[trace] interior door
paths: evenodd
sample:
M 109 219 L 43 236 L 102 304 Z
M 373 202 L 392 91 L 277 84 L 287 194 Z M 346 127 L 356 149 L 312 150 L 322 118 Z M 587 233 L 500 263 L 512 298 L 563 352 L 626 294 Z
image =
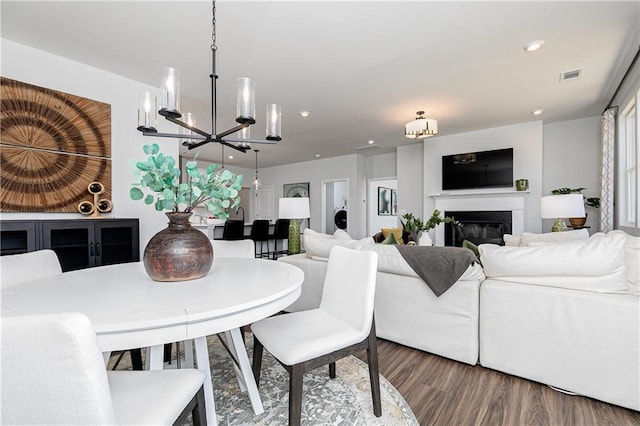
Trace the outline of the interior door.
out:
M 255 193 L 255 219 L 267 219 L 271 221 L 275 221 L 275 191 L 273 186 L 261 186 Z

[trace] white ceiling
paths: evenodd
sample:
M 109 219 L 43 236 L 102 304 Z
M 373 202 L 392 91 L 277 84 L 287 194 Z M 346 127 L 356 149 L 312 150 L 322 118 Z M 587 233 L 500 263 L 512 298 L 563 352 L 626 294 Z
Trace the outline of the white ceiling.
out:
M 252 138 L 264 138 L 264 111 L 268 102 L 283 105 L 282 141 L 276 146 L 258 145 L 261 167 L 311 160 L 355 153 L 374 154 L 393 151 L 395 147 L 416 142 L 403 136 L 403 126 L 419 109 L 438 120 L 440 136 L 540 119 L 549 122 L 599 115 L 613 94 L 640 43 L 640 1 L 565 2 L 291 1 L 227 1 L 217 2 L 218 132 L 234 126 L 236 78 L 251 77 L 256 83 L 257 124 L 252 127 Z M 174 66 L 183 72 L 183 111 L 194 111 L 200 128 L 210 129 L 211 3 L 206 1 L 103 1 L 1 1 L 2 37 L 159 87 L 162 67 Z M 235 159 L 224 162 L 252 169 L 255 155 L 234 152 Z M 220 161 L 220 147 L 209 143 L 198 158 Z M 582 68 L 582 78 L 560 84 L 560 72 Z M 523 44 L 541 38 L 546 44 L 536 53 L 524 53 Z M 358 150 L 372 139 L 379 148 Z M 297 112 L 309 110 L 312 116 L 304 120 Z M 545 109 L 541 117 L 530 114 L 534 109 Z

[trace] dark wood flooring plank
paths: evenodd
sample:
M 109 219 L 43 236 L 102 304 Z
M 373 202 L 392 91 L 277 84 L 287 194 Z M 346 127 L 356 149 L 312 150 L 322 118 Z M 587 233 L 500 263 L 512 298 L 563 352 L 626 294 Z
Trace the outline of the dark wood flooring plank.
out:
M 640 412 L 627 409 L 585 397 L 568 395 L 554 390 L 545 385 L 487 369 L 479 365 L 472 366 L 383 340 L 378 338 L 378 349 L 380 373 L 396 387 L 406 400 L 422 426 L 473 426 L 480 425 L 503 426 L 602 426 L 606 425 L 625 426 L 640 426 Z

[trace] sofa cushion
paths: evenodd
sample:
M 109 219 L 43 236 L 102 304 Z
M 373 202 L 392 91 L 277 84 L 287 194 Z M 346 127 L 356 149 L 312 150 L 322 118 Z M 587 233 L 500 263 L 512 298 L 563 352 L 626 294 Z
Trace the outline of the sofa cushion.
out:
M 375 245 L 373 239 L 369 237 L 361 240 L 345 239 L 343 234 L 333 235 L 320 233 L 307 228 L 303 232 L 304 245 L 307 256 L 315 260 L 328 261 L 329 255 L 331 248 L 337 245 L 348 248 L 359 249 L 367 246 L 371 246 Z
M 382 232 L 385 239 L 389 236 L 389 234 L 393 233 L 395 237 L 397 242 L 400 244 L 404 244 L 403 237 L 403 230 L 402 226 L 397 228 L 381 228 L 381 232 Z
M 503 242 L 504 240 L 506 246 L 520 246 L 520 240 L 521 240 L 520 236 L 515 236 L 511 234 L 504 234 L 503 237 Z
M 558 243 L 570 241 L 587 240 L 589 236 L 587 229 L 580 229 L 578 230 L 560 232 L 554 232 L 538 234 L 532 233 L 523 233 L 520 237 L 520 246 L 529 246 L 533 242 L 551 242 Z
M 593 234 L 591 238 L 597 238 L 608 235 L 615 234 L 624 235 L 626 240 L 625 247 L 625 260 L 627 284 L 629 285 L 629 292 L 636 296 L 640 296 L 640 237 L 636 237 L 619 230 L 614 230 L 606 234 L 601 232 Z
M 497 280 L 606 293 L 628 293 L 625 266 L 625 253 L 624 248 L 626 240 L 624 235 L 614 234 L 596 238 L 564 244 L 552 244 L 533 247 L 513 247 L 485 244 L 478 246 L 485 275 L 489 278 Z

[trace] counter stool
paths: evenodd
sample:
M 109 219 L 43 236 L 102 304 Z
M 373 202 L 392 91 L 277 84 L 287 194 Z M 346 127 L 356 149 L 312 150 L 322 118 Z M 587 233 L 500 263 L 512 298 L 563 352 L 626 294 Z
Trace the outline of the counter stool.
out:
M 288 232 L 290 223 L 290 219 L 277 219 L 275 223 L 274 229 L 273 233 L 269 235 L 269 238 L 274 240 L 274 251 L 269 253 L 272 257 L 275 261 L 278 257 L 278 255 L 288 254 L 288 250 L 284 250 L 284 240 L 288 240 Z M 282 249 L 278 251 L 278 241 L 281 241 L 282 245 Z
M 222 240 L 239 240 L 244 239 L 244 222 L 240 220 L 226 220 L 224 226 Z
M 255 258 L 269 257 L 269 221 L 265 219 L 257 219 L 252 222 L 250 237 L 254 242 L 255 246 Z M 267 244 L 267 250 L 265 253 L 264 248 L 263 250 L 265 241 Z M 260 243 L 259 254 L 258 251 L 258 243 Z

